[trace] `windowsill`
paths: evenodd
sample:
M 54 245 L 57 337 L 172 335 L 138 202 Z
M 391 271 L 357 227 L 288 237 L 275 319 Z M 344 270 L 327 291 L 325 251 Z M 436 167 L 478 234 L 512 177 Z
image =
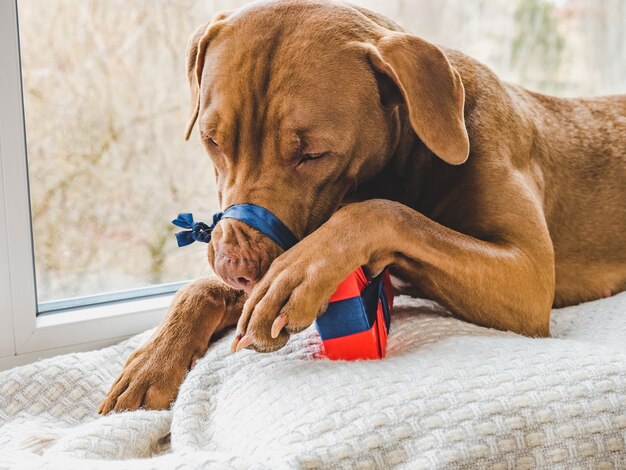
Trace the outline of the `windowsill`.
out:
M 159 284 L 146 287 L 132 289 L 72 298 L 44 302 L 39 304 L 38 315 L 42 317 L 50 314 L 55 315 L 71 311 L 80 310 L 85 311 L 86 307 L 94 307 L 102 305 L 118 304 L 127 305 L 129 301 L 173 294 L 179 289 L 191 281 L 189 280 L 163 284 Z
M 36 321 L 37 329 L 49 328 L 62 325 L 84 323 L 92 322 L 99 319 L 112 319 L 145 312 L 166 309 L 171 301 L 173 293 L 167 294 L 114 302 L 105 303 L 71 308 L 64 311 L 57 311 L 38 316 Z
M 113 344 L 125 338 L 157 326 L 164 315 L 174 295 L 168 294 L 77 308 L 39 316 L 35 319 L 35 329 L 22 345 L 17 347 L 17 354 L 8 356 L 0 357 L 0 370 L 30 362 L 37 359 L 67 352 L 83 351 Z

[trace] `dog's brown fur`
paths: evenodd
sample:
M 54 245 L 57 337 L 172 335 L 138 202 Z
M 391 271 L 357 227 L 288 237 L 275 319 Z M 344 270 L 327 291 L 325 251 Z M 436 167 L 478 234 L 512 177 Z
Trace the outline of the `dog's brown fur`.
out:
M 213 333 L 239 322 L 235 346 L 267 351 L 284 346 L 290 334 L 311 324 L 339 282 L 361 264 L 373 275 L 387 267 L 415 293 L 435 299 L 468 321 L 538 337 L 548 336 L 550 308 L 591 300 L 626 289 L 626 96 L 585 99 L 557 99 L 501 82 L 487 67 L 456 51 L 440 48 L 405 32 L 390 21 L 364 9 L 321 1 L 294 0 L 256 4 L 232 13 L 221 14 L 194 34 L 188 51 L 192 109 L 187 136 L 197 119 L 203 141 L 214 163 L 221 207 L 237 203 L 255 203 L 269 208 L 303 240 L 284 254 L 268 237 L 233 219 L 221 220 L 209 246 L 209 262 L 228 287 L 215 280 L 200 280 L 178 292 L 162 325 L 149 342 L 132 355 L 99 411 L 167 407 L 187 370 L 206 351 Z

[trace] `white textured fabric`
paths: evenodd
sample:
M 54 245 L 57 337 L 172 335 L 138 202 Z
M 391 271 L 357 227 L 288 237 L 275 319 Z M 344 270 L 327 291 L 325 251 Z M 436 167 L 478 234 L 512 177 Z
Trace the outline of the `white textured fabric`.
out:
M 284 349 L 267 355 L 246 351 L 233 355 L 227 353 L 231 335 L 217 342 L 186 377 L 172 410 L 132 412 L 99 417 L 96 408 L 132 350 L 148 337 L 146 333 L 104 350 L 56 357 L 0 373 L 0 468 L 305 468 L 521 468 L 561 468 L 626 469 L 626 293 L 614 297 L 552 312 L 552 339 L 532 339 L 470 325 L 450 316 L 435 304 L 408 298 L 398 298 L 386 360 L 348 363 L 315 359 L 320 344 L 313 328 L 294 337 Z

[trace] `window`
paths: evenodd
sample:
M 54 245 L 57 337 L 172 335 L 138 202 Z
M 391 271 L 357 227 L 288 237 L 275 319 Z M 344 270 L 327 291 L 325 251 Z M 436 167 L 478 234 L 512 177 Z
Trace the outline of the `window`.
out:
M 167 284 L 162 290 L 178 286 L 178 282 L 198 277 L 208 271 L 204 246 L 198 244 L 181 251 L 173 240 L 174 228 L 169 221 L 181 211 L 212 213 L 217 207 L 213 174 L 197 138 L 188 143 L 182 138 L 189 107 L 185 70 L 185 45 L 198 20 L 212 13 L 199 7 L 203 2 L 188 2 L 184 7 L 178 2 L 135 1 L 129 12 L 121 1 L 117 6 L 107 1 L 55 0 L 46 2 L 45 14 L 41 14 L 42 0 L 18 0 L 18 7 L 25 125 L 29 176 L 31 181 L 30 200 L 39 312 L 54 311 L 67 305 L 99 302 L 104 292 L 112 300 L 120 295 L 143 295 L 145 287 Z
M 193 30 L 217 11 L 244 5 L 245 0 L 186 0 L 178 2 L 143 0 L 3 0 L 0 4 L 0 170 L 0 358 L 18 355 L 24 360 L 45 354 L 106 344 L 155 325 L 167 307 L 173 291 L 188 280 L 207 273 L 206 246 L 198 244 L 179 251 L 169 221 L 181 211 L 192 211 L 207 218 L 217 207 L 212 170 L 196 136 L 186 143 L 182 137 L 189 107 L 185 70 L 185 45 Z M 449 0 L 355 0 L 359 4 L 389 16 L 414 33 L 436 43 L 461 50 L 492 67 L 500 77 L 535 90 L 558 95 L 594 95 L 624 92 L 626 71 L 626 3 L 620 0 Z M 0 359 L 0 366 L 15 363 L 15 359 Z

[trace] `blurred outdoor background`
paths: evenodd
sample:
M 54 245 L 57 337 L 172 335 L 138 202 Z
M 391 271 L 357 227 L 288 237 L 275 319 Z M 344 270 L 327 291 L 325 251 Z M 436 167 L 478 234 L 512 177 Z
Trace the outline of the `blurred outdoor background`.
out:
M 26 128 L 39 302 L 96 294 L 191 279 L 207 274 L 206 245 L 197 243 L 183 249 L 177 248 L 170 220 L 180 212 L 193 212 L 197 220 L 208 220 L 217 207 L 212 168 L 195 131 L 189 143 L 183 137 L 189 106 L 185 69 L 186 42 L 196 27 L 218 11 L 243 5 L 246 1 L 177 0 L 18 0 Z M 362 0 L 353 2 L 383 13 L 416 34 L 441 45 L 456 48 L 488 64 L 505 80 L 516 82 L 536 91 L 565 96 L 626 93 L 626 0 Z

